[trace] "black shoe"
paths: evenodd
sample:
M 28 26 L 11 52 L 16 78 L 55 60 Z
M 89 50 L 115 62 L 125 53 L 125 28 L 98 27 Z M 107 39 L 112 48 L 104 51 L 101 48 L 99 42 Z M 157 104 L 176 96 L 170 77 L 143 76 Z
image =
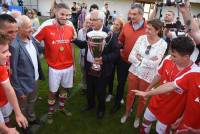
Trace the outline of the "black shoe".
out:
M 114 105 L 110 112 L 112 114 L 117 112 L 121 107 L 121 105 L 119 103 L 118 105 Z
M 81 91 L 81 95 L 86 95 L 87 91 L 87 89 L 82 89 Z
M 98 119 L 102 119 L 104 116 L 104 112 L 97 112 L 97 117 Z
M 30 128 L 30 127 L 25 128 L 27 129 L 22 128 L 22 134 L 33 134 Z
M 84 108 L 80 111 L 85 112 L 90 111 L 95 107 L 93 106 L 88 106 Z

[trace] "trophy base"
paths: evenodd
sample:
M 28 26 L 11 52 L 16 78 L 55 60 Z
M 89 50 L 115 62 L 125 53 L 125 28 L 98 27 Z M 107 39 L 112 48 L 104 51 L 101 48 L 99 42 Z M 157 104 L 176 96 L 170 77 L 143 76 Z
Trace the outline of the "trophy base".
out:
M 88 72 L 89 75 L 97 77 L 100 77 L 102 72 L 101 73 L 101 69 L 97 71 L 98 70 L 95 70 L 91 67 Z

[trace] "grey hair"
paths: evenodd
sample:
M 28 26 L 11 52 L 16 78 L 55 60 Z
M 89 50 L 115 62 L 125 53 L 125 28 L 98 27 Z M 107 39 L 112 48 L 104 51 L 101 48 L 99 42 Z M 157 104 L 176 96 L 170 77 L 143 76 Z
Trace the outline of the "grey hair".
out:
M 90 13 L 93 14 L 93 13 L 97 14 L 97 18 L 103 21 L 104 24 L 105 17 L 105 13 L 103 11 L 99 10 L 94 10 Z
M 29 16 L 23 15 L 20 16 L 16 18 L 17 24 L 18 27 L 22 27 L 28 23 L 32 21 L 27 17 Z
M 138 3 L 135 3 L 131 5 L 131 9 L 138 9 L 139 13 L 139 14 L 143 15 L 144 13 L 144 9 L 142 4 Z
M 104 24 L 105 18 L 106 17 L 104 12 L 99 10 L 97 10 L 98 12 L 98 19 L 102 20 Z

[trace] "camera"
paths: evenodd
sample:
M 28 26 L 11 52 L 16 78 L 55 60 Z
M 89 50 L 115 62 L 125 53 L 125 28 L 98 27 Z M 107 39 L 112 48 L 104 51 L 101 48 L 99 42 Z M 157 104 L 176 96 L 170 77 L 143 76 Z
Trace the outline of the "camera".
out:
M 159 7 L 166 6 L 172 6 L 181 5 L 185 4 L 184 0 L 158 0 L 157 3 L 158 8 Z
M 180 22 L 179 17 L 177 17 L 177 21 L 174 23 L 168 23 L 164 25 L 164 27 L 170 29 L 170 31 L 175 31 L 175 32 L 177 36 L 177 37 L 182 36 L 186 36 L 185 27 L 186 26 L 182 25 L 181 20 Z

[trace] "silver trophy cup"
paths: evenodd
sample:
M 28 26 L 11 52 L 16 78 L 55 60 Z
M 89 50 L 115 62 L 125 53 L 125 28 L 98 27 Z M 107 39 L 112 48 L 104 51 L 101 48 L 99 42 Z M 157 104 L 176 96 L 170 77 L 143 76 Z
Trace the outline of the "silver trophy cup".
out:
M 87 33 L 88 41 L 88 46 L 91 53 L 93 57 L 93 59 L 98 58 L 100 58 L 102 55 L 102 53 L 104 49 L 106 42 L 105 40 L 108 35 L 107 33 L 100 31 L 92 31 Z M 96 71 L 100 71 L 101 70 L 101 66 L 98 64 L 93 63 L 91 68 Z

